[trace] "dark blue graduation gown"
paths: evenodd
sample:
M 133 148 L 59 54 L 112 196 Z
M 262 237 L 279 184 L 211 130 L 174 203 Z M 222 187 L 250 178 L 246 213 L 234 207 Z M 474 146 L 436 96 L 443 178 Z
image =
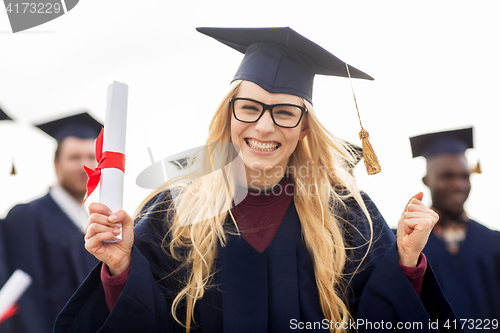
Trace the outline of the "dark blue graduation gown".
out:
M 213 286 L 196 305 L 195 318 L 198 325 L 194 332 L 214 333 L 229 332 L 296 332 L 299 327 L 308 332 L 326 332 L 330 324 L 323 318 L 314 276 L 312 261 L 302 239 L 300 223 L 293 200 L 271 244 L 263 253 L 259 253 L 240 236 L 227 234 L 227 245 L 218 248 L 217 271 L 212 281 Z M 129 278 L 111 313 L 107 310 L 104 293 L 100 277 L 100 265 L 94 269 L 60 314 L 55 324 L 55 332 L 183 332 L 182 327 L 174 321 L 170 313 L 171 301 L 179 289 L 178 279 L 187 275 L 183 269 L 174 270 L 180 266 L 161 251 L 161 238 L 167 232 L 164 213 L 154 213 L 150 210 L 163 211 L 166 207 L 160 203 L 165 199 L 162 193 L 151 207 L 148 215 L 139 221 L 135 228 L 135 241 Z M 357 273 L 347 288 L 350 309 L 355 319 L 379 325 L 383 322 L 422 322 L 422 332 L 427 330 L 429 321 L 454 319 L 454 313 L 444 297 L 429 266 L 426 273 L 421 301 L 399 265 L 394 236 L 371 200 L 363 196 L 373 219 L 375 232 L 374 243 L 361 271 Z M 349 257 L 360 259 L 366 250 L 364 237 L 369 238 L 368 224 L 358 205 L 352 200 L 347 200 L 348 208 L 339 212 L 339 218 L 347 218 L 353 225 L 345 230 L 347 243 L 358 249 L 348 252 Z M 355 264 L 351 262 L 346 271 L 352 271 Z M 359 331 L 366 331 L 367 326 L 358 326 Z
M 17 269 L 23 270 L 33 278 L 33 283 L 21 298 L 19 304 L 19 313 L 5 322 L 5 328 L 0 328 L 0 332 L 32 333 L 39 333 L 52 332 L 55 319 L 57 315 L 91 270 L 98 263 L 97 259 L 87 252 L 84 246 L 84 235 L 59 207 L 49 194 L 43 197 L 26 204 L 17 205 L 9 213 L 1 225 L 8 273 L 10 275 Z
M 473 220 L 469 220 L 466 237 L 458 254 L 453 255 L 448 252 L 443 241 L 432 234 L 423 252 L 432 264 L 436 275 L 444 293 L 460 319 L 479 319 L 472 327 L 485 327 L 485 321 L 481 325 L 481 320 L 490 319 L 496 319 L 500 321 L 500 232 L 489 229 Z
M 6 263 L 4 253 L 3 242 L 1 242 L 2 238 L 2 231 L 0 227 L 0 289 L 4 284 L 8 278 L 7 273 Z M 0 226 L 2 225 L 3 221 L 4 220 L 0 219 Z
M 6 265 L 6 261 L 4 253 L 4 248 L 2 240 L 2 231 L 0 227 L 0 290 L 8 279 L 8 277 Z M 3 221 L 4 220 L 0 219 L 0 226 L 2 225 Z

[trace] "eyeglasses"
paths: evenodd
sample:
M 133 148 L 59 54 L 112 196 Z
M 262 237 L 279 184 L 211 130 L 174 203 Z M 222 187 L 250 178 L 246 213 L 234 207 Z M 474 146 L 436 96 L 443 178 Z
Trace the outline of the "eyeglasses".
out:
M 268 105 L 252 99 L 246 98 L 231 98 L 230 101 L 232 108 L 234 117 L 239 121 L 249 123 L 257 122 L 263 115 L 266 110 L 270 110 L 271 117 L 275 125 L 285 128 L 295 128 L 300 122 L 304 113 L 308 110 L 304 107 L 292 104 L 280 104 Z

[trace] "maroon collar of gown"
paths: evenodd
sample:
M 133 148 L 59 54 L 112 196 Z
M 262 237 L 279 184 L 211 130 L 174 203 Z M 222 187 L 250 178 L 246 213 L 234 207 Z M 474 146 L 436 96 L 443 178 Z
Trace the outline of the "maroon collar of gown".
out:
M 289 176 L 285 176 L 278 184 L 271 189 L 266 191 L 257 191 L 248 189 L 248 193 L 244 200 L 234 207 L 232 210 L 233 215 L 237 223 L 243 238 L 256 250 L 261 253 L 270 245 L 293 199 L 293 185 L 290 180 Z

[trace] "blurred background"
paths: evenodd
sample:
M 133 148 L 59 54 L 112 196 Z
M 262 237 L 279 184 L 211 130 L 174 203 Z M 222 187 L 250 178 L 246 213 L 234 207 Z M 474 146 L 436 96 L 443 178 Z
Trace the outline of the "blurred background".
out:
M 473 126 L 475 149 L 466 152 L 471 168 L 480 160 L 483 173 L 471 175 L 472 189 L 466 208 L 470 217 L 494 229 L 500 229 L 496 208 L 495 190 L 500 184 L 497 124 L 500 107 L 498 78 L 500 74 L 498 35 L 500 30 L 499 3 L 493 0 L 479 1 L 315 1 L 236 1 L 84 0 L 62 17 L 24 32 L 12 34 L 6 12 L 0 9 L 0 106 L 15 122 L 0 122 L 0 217 L 4 217 L 13 205 L 31 200 L 44 194 L 55 181 L 53 158 L 56 142 L 32 125 L 86 110 L 99 120 L 104 121 L 107 86 L 114 80 L 129 84 L 129 98 L 124 209 L 131 214 L 149 191 L 138 187 L 135 182 L 137 175 L 151 163 L 148 151 L 150 146 L 155 161 L 204 144 L 209 123 L 242 58 L 241 54 L 197 32 L 197 26 L 239 27 L 288 26 L 327 49 L 343 60 L 374 77 L 375 81 L 353 80 L 361 118 L 382 165 L 382 173 L 368 177 L 362 163 L 354 170 L 360 186 L 371 196 L 390 225 L 394 226 L 410 197 L 420 191 L 425 193 L 424 201 L 430 204 L 430 195 L 420 180 L 425 174 L 424 158 L 412 159 L 409 137 L 429 132 Z M 316 113 L 331 132 L 339 137 L 359 145 L 359 124 L 348 78 L 316 76 L 313 96 Z M 11 177 L 10 171 L 13 158 L 18 174 Z M 89 201 L 99 200 L 96 191 Z

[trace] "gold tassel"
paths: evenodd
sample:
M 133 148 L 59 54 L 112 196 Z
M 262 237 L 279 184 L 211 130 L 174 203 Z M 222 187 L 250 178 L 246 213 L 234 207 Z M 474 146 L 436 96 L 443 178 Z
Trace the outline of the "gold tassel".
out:
M 359 136 L 362 141 L 362 147 L 364 162 L 368 175 L 372 175 L 381 172 L 381 167 L 377 157 L 371 144 L 369 140 L 369 134 L 363 127 L 361 121 L 356 99 L 353 88 L 350 74 L 348 65 L 346 62 L 346 66 L 351 85 L 351 88 L 353 95 L 358 116 L 359 122 L 360 122 L 361 130 Z
M 14 164 L 14 160 L 12 160 L 12 166 L 10 175 L 15 175 L 17 174 L 16 169 Z
M 377 157 L 369 140 L 369 134 L 363 127 L 358 135 L 362 141 L 362 148 L 364 161 L 365 165 L 368 175 L 372 175 L 381 172 L 381 167 Z
M 482 173 L 481 167 L 479 161 L 478 161 L 476 166 L 471 171 L 471 173 L 475 173 L 480 174 Z

